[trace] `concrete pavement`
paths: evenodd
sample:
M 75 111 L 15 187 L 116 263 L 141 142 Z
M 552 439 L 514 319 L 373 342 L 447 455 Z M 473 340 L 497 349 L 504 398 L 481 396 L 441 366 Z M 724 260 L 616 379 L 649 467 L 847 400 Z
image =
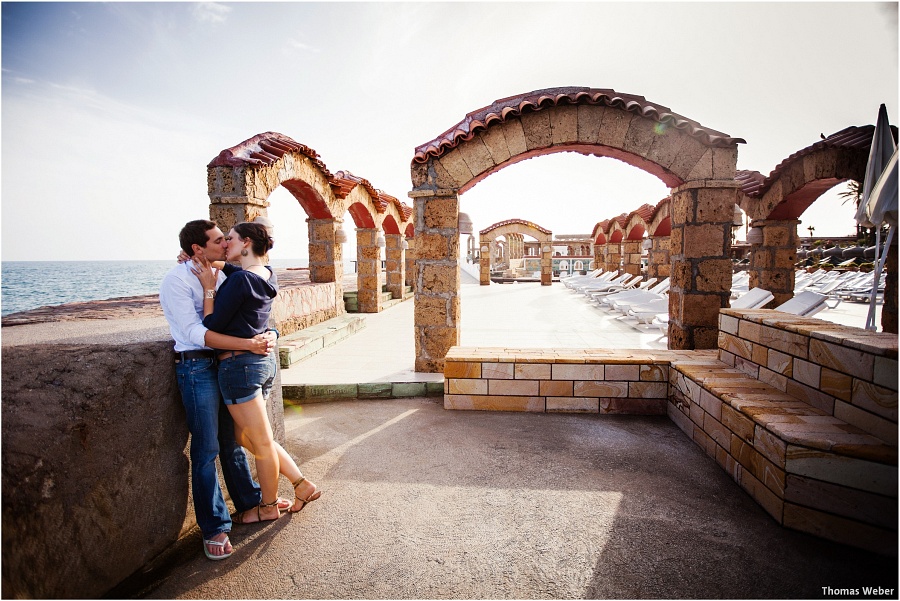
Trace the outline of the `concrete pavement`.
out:
M 197 536 L 186 539 L 179 550 L 109 595 L 113 597 L 206 599 L 214 598 L 295 599 L 366 598 L 821 598 L 831 590 L 881 586 L 897 592 L 897 561 L 781 528 L 711 460 L 665 417 L 649 417 L 444 411 L 437 399 L 413 399 L 317 403 L 286 413 L 288 449 L 325 493 L 302 512 L 264 525 L 236 526 L 232 534 L 236 555 L 218 563 L 205 559 Z

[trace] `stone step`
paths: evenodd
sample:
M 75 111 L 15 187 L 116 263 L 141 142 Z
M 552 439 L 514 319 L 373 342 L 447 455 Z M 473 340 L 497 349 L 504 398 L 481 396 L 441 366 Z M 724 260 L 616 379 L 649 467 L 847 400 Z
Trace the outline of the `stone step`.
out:
M 349 384 L 282 384 L 282 391 L 283 399 L 286 405 L 294 405 L 352 399 L 380 399 L 422 397 L 441 397 L 444 393 L 444 381 L 433 382 L 384 382 Z
M 319 351 L 340 341 L 354 334 L 365 327 L 365 317 L 361 315 L 349 315 L 345 314 L 285 336 L 279 338 L 279 361 L 282 368 L 289 368 L 292 364 L 303 360 L 315 354 Z
M 404 289 L 402 298 L 396 299 L 392 298 L 392 293 L 383 289 L 380 295 L 381 299 L 382 310 L 397 304 L 414 296 L 414 293 L 411 286 L 404 286 Z M 358 313 L 359 311 L 357 291 L 348 291 L 343 294 L 345 309 L 348 313 Z

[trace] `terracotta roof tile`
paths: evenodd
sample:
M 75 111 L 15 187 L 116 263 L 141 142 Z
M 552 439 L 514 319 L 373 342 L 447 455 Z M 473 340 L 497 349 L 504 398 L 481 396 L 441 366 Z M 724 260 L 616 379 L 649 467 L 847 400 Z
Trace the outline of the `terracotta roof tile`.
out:
M 645 223 L 649 223 L 655 211 L 655 207 L 653 205 L 645 204 L 636 209 L 628 214 L 626 223 L 631 220 L 632 215 L 637 214 L 643 219 Z
M 766 177 L 755 171 L 737 171 L 735 179 L 740 182 L 742 191 L 750 197 L 761 197 L 791 164 L 805 156 L 822 149 L 829 148 L 844 148 L 868 151 L 874 134 L 874 125 L 847 127 L 792 154 L 777 165 L 773 171 Z M 895 141 L 897 138 L 897 130 L 896 126 L 891 126 Z
M 264 132 L 244 141 L 233 147 L 223 150 L 209 163 L 207 167 L 253 165 L 258 166 L 271 165 L 288 152 L 298 152 L 306 156 L 330 179 L 332 175 L 314 150 L 293 140 L 287 136 L 276 132 Z
M 510 219 L 496 223 L 484 229 L 479 231 L 479 234 L 486 234 L 502 226 L 514 224 L 519 224 L 529 226 L 547 235 L 552 235 L 552 231 L 546 229 L 530 221 L 519 219 Z
M 517 117 L 526 111 L 536 111 L 563 104 L 586 104 L 618 107 L 683 131 L 709 146 L 728 146 L 746 141 L 705 127 L 694 121 L 672 112 L 666 107 L 649 102 L 642 96 L 619 93 L 610 89 L 596 89 L 584 87 L 560 87 L 539 90 L 498 100 L 487 106 L 467 114 L 464 119 L 433 140 L 416 147 L 413 163 L 424 163 L 430 157 L 438 157 L 463 142 L 471 139 L 480 131 L 495 123 L 504 123 L 507 119 Z

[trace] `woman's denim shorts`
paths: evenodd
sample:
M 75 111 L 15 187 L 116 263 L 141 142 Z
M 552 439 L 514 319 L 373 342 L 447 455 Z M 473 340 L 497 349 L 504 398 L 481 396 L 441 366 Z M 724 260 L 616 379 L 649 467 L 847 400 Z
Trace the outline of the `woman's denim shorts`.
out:
M 273 352 L 265 356 L 249 353 L 233 356 L 220 361 L 218 371 L 218 382 L 225 404 L 239 404 L 249 401 L 258 396 L 268 398 L 273 386 L 277 365 L 276 354 Z

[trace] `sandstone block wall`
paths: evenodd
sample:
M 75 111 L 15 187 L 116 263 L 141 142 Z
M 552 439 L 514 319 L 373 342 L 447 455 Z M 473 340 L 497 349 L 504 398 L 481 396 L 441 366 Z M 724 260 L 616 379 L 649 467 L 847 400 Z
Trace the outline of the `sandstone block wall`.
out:
M 668 352 L 561 349 L 523 349 L 512 351 L 501 348 L 469 348 L 455 347 L 447 354 L 445 366 L 445 409 L 546 412 L 608 413 L 645 415 L 665 415 L 668 395 L 668 366 L 669 356 Z
M 189 483 L 189 437 L 175 376 L 171 341 L 163 318 L 120 320 L 95 320 L 75 336 L 69 324 L 47 323 L 3 328 L 2 372 L 2 585 L 4 598 L 98 598 L 170 546 L 195 526 Z M 283 406 L 279 379 L 269 401 L 269 412 L 276 438 L 284 441 Z

